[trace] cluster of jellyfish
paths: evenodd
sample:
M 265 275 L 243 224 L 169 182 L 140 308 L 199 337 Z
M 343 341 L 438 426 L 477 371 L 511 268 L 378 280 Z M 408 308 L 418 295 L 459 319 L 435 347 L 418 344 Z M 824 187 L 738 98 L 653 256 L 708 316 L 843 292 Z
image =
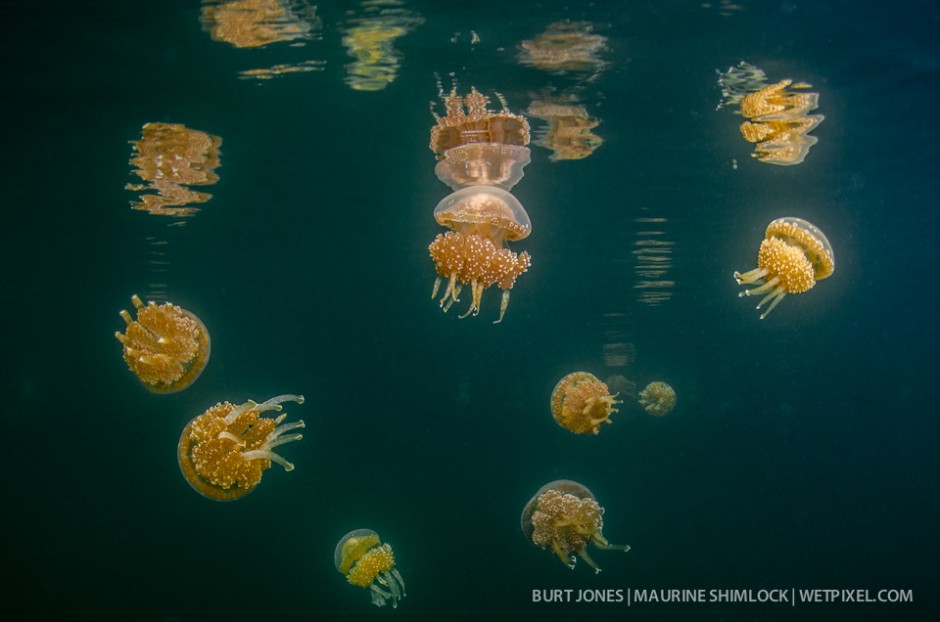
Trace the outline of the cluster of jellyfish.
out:
M 253 399 L 237 405 L 226 401 L 214 405 L 185 424 L 177 446 L 177 460 L 184 479 L 194 490 L 207 499 L 224 502 L 237 500 L 252 492 L 260 483 L 264 473 L 274 462 L 290 473 L 295 466 L 277 452 L 275 448 L 303 439 L 302 434 L 294 431 L 305 427 L 304 420 L 288 421 L 282 405 L 288 402 L 304 404 L 304 396 L 285 394 L 257 403 Z M 124 360 L 143 386 L 152 392 L 164 394 L 181 391 L 193 384 L 208 364 L 211 342 L 207 328 L 195 314 L 171 303 L 143 302 L 136 294 L 131 298 L 137 317 L 126 310 L 119 312 L 126 324 L 125 333 L 116 332 L 115 336 L 122 345 Z M 346 534 L 337 545 L 334 557 L 336 567 L 352 585 L 369 589 L 373 605 L 384 606 L 389 600 L 394 608 L 405 595 L 405 583 L 395 564 L 394 552 L 388 543 L 382 543 L 377 533 L 367 529 L 357 529 Z
M 474 88 L 464 97 L 453 91 L 444 100 L 446 116 L 437 116 L 429 145 L 438 158 L 435 174 L 454 191 L 434 208 L 435 220 L 450 231 L 438 234 L 428 248 L 437 273 L 432 296 L 446 313 L 467 286 L 471 302 L 461 317 L 479 314 L 483 291 L 496 284 L 503 291 L 497 323 L 503 320 L 515 280 L 531 266 L 529 254 L 510 251 L 506 244 L 526 238 L 532 229 L 529 216 L 511 192 L 529 161 L 529 125 L 523 116 L 512 114 L 500 96 L 501 111 L 489 110 L 487 98 Z M 285 394 L 259 402 L 251 400 L 238 404 L 225 401 L 212 406 L 185 424 L 177 446 L 177 460 L 185 481 L 202 496 L 213 501 L 235 501 L 253 491 L 273 463 L 290 473 L 295 467 L 275 449 L 302 439 L 303 420 L 287 421 L 284 403 L 304 404 L 303 395 Z M 145 388 L 156 394 L 176 393 L 191 386 L 207 366 L 212 348 L 208 330 L 195 314 L 171 303 L 144 302 L 135 294 L 131 299 L 136 317 L 122 309 L 125 332 L 116 332 L 127 366 Z M 765 318 L 787 295 L 806 292 L 834 272 L 834 255 L 828 239 L 817 227 L 798 217 L 773 219 L 758 250 L 757 267 L 733 277 L 747 287 L 739 296 L 762 296 L 757 307 Z M 589 544 L 599 549 L 628 551 L 630 546 L 610 544 L 603 534 L 603 509 L 587 487 L 569 480 L 556 480 L 541 487 L 523 509 L 520 526 L 526 538 L 574 569 L 578 558 L 599 573 L 600 569 L 587 552 Z M 353 585 L 369 591 L 373 605 L 396 607 L 405 594 L 405 583 L 396 566 L 393 548 L 370 529 L 356 529 L 339 540 L 334 553 L 335 568 Z M 597 435 L 624 403 L 620 392 L 590 373 L 578 370 L 559 379 L 550 397 L 550 411 L 558 425 L 575 434 Z M 676 392 L 666 382 L 652 381 L 634 397 L 649 415 L 665 416 L 676 407 Z M 757 92 L 774 106 L 787 83 Z

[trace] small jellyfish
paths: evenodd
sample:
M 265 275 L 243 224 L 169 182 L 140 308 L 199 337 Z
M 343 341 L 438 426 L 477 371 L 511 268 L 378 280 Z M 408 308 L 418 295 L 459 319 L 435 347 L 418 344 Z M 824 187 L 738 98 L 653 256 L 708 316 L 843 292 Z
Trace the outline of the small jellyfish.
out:
M 774 219 L 768 226 L 758 254 L 758 267 L 745 273 L 733 272 L 738 284 L 759 286 L 739 292 L 739 297 L 766 294 L 757 305 L 757 310 L 770 301 L 769 307 L 759 318 L 764 319 L 787 294 L 803 293 L 813 288 L 816 282 L 832 275 L 835 266 L 833 251 L 827 238 L 818 228 L 803 219 L 792 217 Z
M 438 234 L 429 246 L 429 252 L 435 265 L 437 276 L 432 292 L 432 299 L 436 297 L 444 278 L 448 283 L 439 303 L 446 312 L 457 299 L 463 286 L 471 285 L 471 304 L 461 318 L 479 313 L 483 290 L 497 284 L 503 292 L 497 323 L 502 321 L 509 301 L 510 291 L 519 275 L 527 270 L 531 262 L 528 252 L 516 254 L 503 246 L 506 242 L 524 239 L 531 232 L 531 222 L 520 202 L 507 191 L 494 186 L 471 186 L 457 191 L 442 200 L 434 210 L 434 216 L 438 223 L 453 230 L 442 234 Z
M 377 533 L 369 529 L 355 529 L 342 537 L 335 548 L 334 561 L 336 569 L 345 576 L 350 584 L 364 588 L 369 588 L 373 605 L 381 607 L 391 600 L 393 608 L 397 607 L 398 601 L 405 596 L 405 582 L 395 566 L 394 554 L 391 545 L 382 543 Z
M 675 392 L 669 384 L 659 381 L 655 381 L 648 384 L 639 394 L 639 404 L 650 414 L 656 416 L 663 416 L 672 411 L 676 404 L 677 397 Z
M 292 430 L 305 427 L 303 420 L 282 424 L 288 413 L 283 413 L 275 418 L 259 416 L 266 411 L 282 411 L 282 403 L 290 401 L 302 404 L 305 398 L 298 395 L 280 395 L 259 404 L 251 400 L 238 406 L 223 401 L 190 421 L 183 430 L 178 447 L 178 461 L 185 479 L 195 490 L 207 498 L 219 501 L 236 500 L 250 493 L 260 482 L 264 471 L 270 468 L 272 462 L 278 463 L 287 471 L 292 471 L 295 466 L 273 451 L 276 447 L 302 439 L 302 434 L 285 434 Z
M 574 372 L 566 376 L 559 381 L 552 392 L 550 406 L 554 418 L 559 425 L 577 434 L 598 434 L 602 423 L 611 424 L 610 416 L 619 411 L 613 406 L 622 402 L 609 393 L 608 386 L 592 374 L 585 372 Z
M 600 549 L 630 551 L 629 545 L 613 545 L 602 535 L 604 509 L 598 504 L 593 494 L 585 486 L 570 480 L 557 480 L 542 486 L 526 505 L 521 515 L 521 526 L 526 537 L 539 548 L 552 552 L 569 568 L 574 569 L 577 556 L 599 573 L 600 569 L 587 553 L 586 548 L 589 543 Z
M 194 314 L 170 303 L 158 305 L 151 300 L 146 306 L 136 294 L 130 298 L 137 311 L 137 320 L 133 319 L 128 311 L 121 309 L 120 314 L 126 324 L 126 333 L 115 332 L 115 337 L 124 345 L 123 356 L 128 366 L 148 390 L 157 393 L 172 393 L 180 391 L 191 385 L 199 376 L 207 364 L 210 354 L 210 338 L 206 327 Z

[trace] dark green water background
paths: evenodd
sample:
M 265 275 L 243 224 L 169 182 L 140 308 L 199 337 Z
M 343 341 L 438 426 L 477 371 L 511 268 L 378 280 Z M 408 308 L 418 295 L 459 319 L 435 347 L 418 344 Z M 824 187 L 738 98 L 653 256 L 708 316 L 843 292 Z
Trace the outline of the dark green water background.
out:
M 404 57 L 397 80 L 379 93 L 349 89 L 340 29 L 354 3 L 321 3 L 322 38 L 301 47 L 243 51 L 213 40 L 200 26 L 197 2 L 70 2 L 10 6 L 5 18 L 2 260 L 3 324 L 3 577 L 8 607 L 25 606 L 33 619 L 215 620 L 926 619 L 938 610 L 937 224 L 938 11 L 932 3 L 741 2 L 729 15 L 694 1 L 565 3 L 408 2 L 425 22 L 395 44 Z M 518 112 L 540 88 L 569 88 L 574 80 L 517 64 L 518 44 L 561 19 L 590 21 L 608 38 L 607 71 L 580 92 L 606 143 L 585 161 L 551 162 L 539 146 L 514 193 L 528 209 L 534 233 L 513 248 L 530 252 L 534 265 L 516 284 L 505 322 L 494 326 L 498 295 L 487 291 L 480 317 L 460 320 L 428 299 L 434 274 L 426 246 L 439 231 L 431 210 L 449 190 L 436 179 L 428 138 L 436 76 L 503 95 Z M 194 493 L 180 475 L 174 451 L 183 424 L 219 400 L 238 402 L 297 392 L 308 401 L 287 411 L 307 422 L 304 440 L 282 448 L 297 470 L 270 469 L 256 492 L 233 504 L 214 503 Z M 183 393 L 159 397 L 144 390 L 127 370 L 112 332 L 123 328 L 117 312 L 152 281 L 148 235 L 167 240 L 167 298 L 199 315 L 212 332 L 213 356 L 201 379 Z M 811 83 L 820 95 L 818 143 L 799 167 L 774 167 L 754 161 L 729 109 L 717 110 L 716 72 L 743 59 L 763 68 L 773 82 L 788 77 Z M 223 137 L 222 156 L 212 200 L 184 224 L 129 209 L 130 145 L 146 122 L 179 123 Z M 788 297 L 765 321 L 738 294 L 732 271 L 752 268 L 766 223 L 784 214 L 804 217 L 826 232 L 835 250 L 837 273 L 805 295 Z M 567 568 L 525 540 L 518 526 L 522 506 L 542 484 L 562 477 L 590 486 L 605 509 L 606 537 L 633 550 L 593 554 L 605 572 Z M 910 588 L 914 604 L 718 605 L 532 604 L 533 588 L 778 588 Z M 574 436 L 553 423 L 547 401 L 557 379 L 581 368 L 603 377 L 617 371 L 640 383 L 666 379 L 680 395 L 675 412 L 656 420 L 629 403 L 597 437 Z M 397 610 L 375 608 L 333 568 L 333 547 L 344 532 L 370 527 L 393 545 L 409 592 Z M 672 247 L 671 298 L 656 308 L 639 302 L 634 265 L 639 216 L 657 216 Z M 239 80 L 237 71 L 309 58 L 327 61 L 323 70 L 261 82 Z M 636 357 L 626 369 L 605 367 L 604 344 L 633 342 Z

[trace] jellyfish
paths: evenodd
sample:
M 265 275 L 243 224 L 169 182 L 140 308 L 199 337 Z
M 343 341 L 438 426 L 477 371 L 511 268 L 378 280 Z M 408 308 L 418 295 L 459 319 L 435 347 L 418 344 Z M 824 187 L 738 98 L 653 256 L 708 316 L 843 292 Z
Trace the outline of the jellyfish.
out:
M 531 262 L 527 251 L 518 254 L 504 247 L 505 242 L 524 239 L 532 231 L 528 215 L 512 194 L 497 187 L 481 186 L 470 186 L 454 193 L 439 203 L 434 212 L 437 222 L 453 230 L 442 234 L 438 234 L 429 246 L 429 252 L 434 262 L 437 274 L 431 297 L 436 298 L 443 280 L 447 278 L 447 285 L 439 303 L 446 312 L 456 302 L 463 286 L 469 284 L 471 291 L 471 304 L 461 318 L 479 313 L 483 290 L 496 284 L 503 292 L 497 324 L 502 321 L 509 302 L 510 291 L 519 275 L 527 270 Z
M 528 124 L 524 118 L 509 112 L 504 101 L 501 112 L 487 109 L 488 99 L 474 88 L 463 98 L 454 91 L 444 100 L 447 116 L 437 117 L 431 132 L 430 148 L 440 157 L 435 174 L 455 191 L 439 203 L 434 210 L 436 222 L 452 230 L 437 235 L 428 248 L 437 273 L 431 299 L 436 298 L 444 279 L 448 282 L 439 304 L 446 311 L 456 302 L 463 286 L 470 285 L 472 302 L 461 318 L 479 313 L 483 290 L 497 284 L 503 292 L 497 324 L 502 321 L 509 301 L 509 293 L 519 275 L 526 271 L 532 262 L 527 252 L 515 253 L 505 247 L 506 243 L 524 239 L 531 231 L 531 223 L 523 205 L 509 192 L 523 175 L 523 169 L 530 160 Z
M 558 382 L 552 392 L 550 406 L 554 418 L 559 425 L 576 434 L 598 434 L 602 423 L 611 424 L 610 416 L 619 411 L 613 406 L 622 402 L 609 393 L 608 386 L 592 374 L 585 372 L 575 372 L 567 375 Z
M 345 576 L 350 584 L 370 590 L 372 604 L 381 607 L 391 600 L 393 608 L 397 607 L 398 601 L 405 596 L 405 582 L 396 567 L 392 547 L 387 543 L 383 544 L 375 531 L 368 529 L 355 529 L 342 537 L 335 548 L 334 561 L 336 569 Z
M 137 311 L 137 320 L 133 319 L 128 311 L 121 309 L 120 314 L 126 324 L 126 333 L 115 332 L 115 336 L 124 346 L 123 353 L 124 359 L 130 369 L 149 390 L 156 393 L 172 393 L 180 391 L 191 385 L 199 376 L 207 364 L 210 354 L 210 337 L 206 328 L 196 315 L 168 302 L 158 305 L 151 300 L 146 306 L 135 293 L 130 299 Z
M 227 402 L 219 403 L 193 419 L 185 426 L 178 445 L 178 461 L 183 475 L 192 488 L 209 499 L 220 501 L 236 500 L 250 493 L 260 483 L 263 473 L 274 461 L 288 471 L 293 471 L 294 465 L 272 450 L 276 447 L 302 439 L 302 433 L 286 434 L 293 430 L 306 427 L 303 420 L 283 424 L 288 413 L 282 413 L 275 418 L 260 416 L 266 411 L 282 411 L 282 403 L 291 401 L 300 404 L 304 402 L 303 396 L 287 394 L 271 398 L 259 404 L 251 400 L 237 406 Z
M 760 309 L 766 303 L 771 303 L 759 319 L 764 319 L 787 294 L 799 294 L 812 289 L 817 281 L 827 278 L 834 272 L 834 257 L 832 248 L 826 236 L 816 227 L 807 221 L 796 217 L 784 217 L 773 220 L 768 226 L 758 254 L 758 267 L 745 273 L 733 272 L 738 284 L 759 286 L 739 292 L 739 297 L 765 294 L 756 308 Z
M 604 509 L 599 505 L 591 491 L 581 484 L 570 480 L 557 480 L 542 486 L 526 505 L 521 516 L 522 531 L 531 542 L 538 547 L 554 553 L 569 568 L 574 569 L 578 556 L 598 573 L 600 569 L 586 551 L 589 542 L 599 549 L 629 551 L 631 546 L 611 544 L 602 534 Z
M 648 384 L 639 394 L 639 404 L 650 414 L 656 416 L 663 416 L 672 411 L 675 406 L 677 398 L 674 389 L 668 384 L 661 381 L 655 381 Z

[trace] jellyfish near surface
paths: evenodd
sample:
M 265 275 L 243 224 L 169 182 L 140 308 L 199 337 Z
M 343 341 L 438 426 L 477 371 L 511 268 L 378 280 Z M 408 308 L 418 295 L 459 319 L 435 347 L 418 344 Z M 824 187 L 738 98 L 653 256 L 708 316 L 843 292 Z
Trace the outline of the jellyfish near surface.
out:
M 578 556 L 598 573 L 600 569 L 586 551 L 589 543 L 600 549 L 629 551 L 631 546 L 611 544 L 602 534 L 604 510 L 597 502 L 591 491 L 581 484 L 570 480 L 556 480 L 541 487 L 525 506 L 521 516 L 521 525 L 523 533 L 535 546 L 554 553 L 569 568 L 574 569 Z
M 677 401 L 677 397 L 673 388 L 667 383 L 660 381 L 655 381 L 650 383 L 640 392 L 638 401 L 647 413 L 656 416 L 663 416 L 671 412 L 674 408 Z
M 757 309 L 769 302 L 769 308 L 759 317 L 764 320 L 787 294 L 803 293 L 813 288 L 817 281 L 830 277 L 835 267 L 833 250 L 826 236 L 816 227 L 807 221 L 796 217 L 784 217 L 773 220 L 768 226 L 758 254 L 758 267 L 745 273 L 734 272 L 734 277 L 739 285 L 758 285 L 739 293 L 739 297 L 758 295 L 765 295 L 758 304 Z
M 288 413 L 283 413 L 275 418 L 261 416 L 264 412 L 282 410 L 282 403 L 290 401 L 302 404 L 305 398 L 299 395 L 280 395 L 259 404 L 251 400 L 238 406 L 225 401 L 217 404 L 193 419 L 185 427 L 178 444 L 178 461 L 183 475 L 192 488 L 207 498 L 219 501 L 231 501 L 242 497 L 253 491 L 272 462 L 278 463 L 287 471 L 292 471 L 295 466 L 273 451 L 276 447 L 302 439 L 302 433 L 286 434 L 293 430 L 306 427 L 303 420 L 283 424 Z
M 435 116 L 436 122 L 431 131 L 430 147 L 440 159 L 435 170 L 437 177 L 455 191 L 439 203 L 434 211 L 436 222 L 452 230 L 438 235 L 428 247 L 437 275 L 431 299 L 436 298 L 444 281 L 448 283 L 439 304 L 446 311 L 456 302 L 463 287 L 471 286 L 471 304 L 462 317 L 479 314 L 483 291 L 493 285 L 499 286 L 503 293 L 497 323 L 503 320 L 509 300 L 509 293 L 519 275 L 526 271 L 532 263 L 527 252 L 516 253 L 505 247 L 507 243 L 523 239 L 531 233 L 531 222 L 523 206 L 509 191 L 523 177 L 523 169 L 529 162 L 529 127 L 524 117 L 511 113 L 502 99 L 503 108 L 499 111 L 489 110 L 487 98 L 474 88 L 462 98 L 454 90 L 444 100 L 447 116 Z
M 550 406 L 554 418 L 559 425 L 576 434 L 598 434 L 602 423 L 611 424 L 610 416 L 619 411 L 614 406 L 623 402 L 616 399 L 616 395 L 609 394 L 608 386 L 592 374 L 585 372 L 575 372 L 565 376 L 556 385 L 551 396 Z
M 349 583 L 356 586 L 369 589 L 373 605 L 382 607 L 390 600 L 393 608 L 397 607 L 398 601 L 406 595 L 404 580 L 395 566 L 394 552 L 388 543 L 383 544 L 375 531 L 368 529 L 357 529 L 349 532 L 339 540 L 334 552 L 334 563 L 337 570 L 346 577 Z
M 151 300 L 146 306 L 136 294 L 131 299 L 137 313 L 136 321 L 127 310 L 121 310 L 120 315 L 126 323 L 126 333 L 115 332 L 115 337 L 123 344 L 123 357 L 129 368 L 149 391 L 157 393 L 172 393 L 180 391 L 191 385 L 201 374 L 209 359 L 211 344 L 208 331 L 196 315 L 168 302 L 158 305 Z

